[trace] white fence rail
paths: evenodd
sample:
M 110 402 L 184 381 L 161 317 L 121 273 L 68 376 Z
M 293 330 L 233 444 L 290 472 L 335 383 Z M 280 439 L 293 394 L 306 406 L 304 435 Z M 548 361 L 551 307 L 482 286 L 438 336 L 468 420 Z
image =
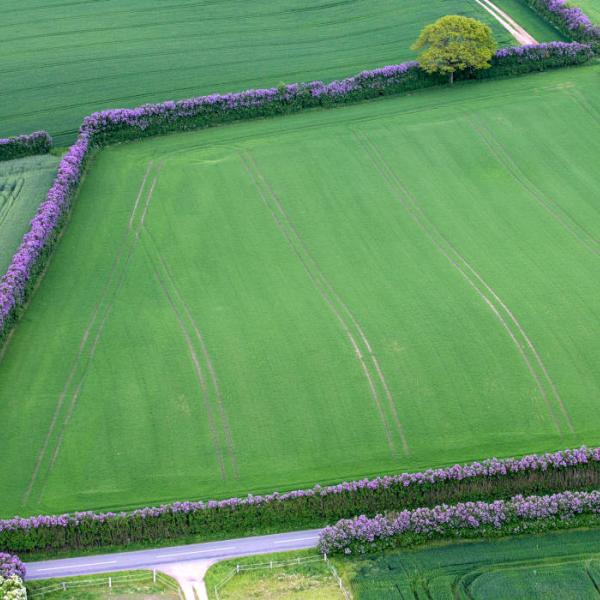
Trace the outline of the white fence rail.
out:
M 326 554 L 322 556 L 302 557 L 285 561 L 271 561 L 246 565 L 242 564 L 237 564 L 235 569 L 232 569 L 219 583 L 214 586 L 214 593 L 216 600 L 220 600 L 219 591 L 236 575 L 245 571 L 264 570 L 276 569 L 307 564 L 310 563 L 325 561 L 329 568 L 339 587 L 342 594 L 346 600 L 351 600 L 351 596 L 349 592 L 345 587 L 334 566 L 329 560 Z
M 181 600 L 183 599 L 179 586 L 170 578 L 155 570 L 150 573 L 143 572 L 124 575 L 112 575 L 104 577 L 97 576 L 92 579 L 72 579 L 68 581 L 58 581 L 47 586 L 28 592 L 28 599 L 60 598 L 60 592 L 77 590 L 78 589 L 95 589 L 119 587 L 133 583 L 159 583 L 168 588 L 176 592 Z

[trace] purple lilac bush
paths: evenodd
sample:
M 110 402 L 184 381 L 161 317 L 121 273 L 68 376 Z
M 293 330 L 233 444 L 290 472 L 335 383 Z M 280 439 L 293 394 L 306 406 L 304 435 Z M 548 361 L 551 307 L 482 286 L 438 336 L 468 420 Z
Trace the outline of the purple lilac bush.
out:
M 0 281 L 0 335 L 4 331 L 16 309 L 24 303 L 28 284 L 40 266 L 43 255 L 49 251 L 58 232 L 61 221 L 69 209 L 72 195 L 78 185 L 89 148 L 89 135 L 83 132 L 61 161 L 54 181 L 48 192 L 45 200 L 40 206 L 30 225 L 30 229 L 25 235 L 5 274 Z
M 411 545 L 434 538 L 447 537 L 471 537 L 488 535 L 492 533 L 516 533 L 530 529 L 529 524 L 538 521 L 552 521 L 556 525 L 572 519 L 579 515 L 600 515 L 600 491 L 587 492 L 565 492 L 544 496 L 516 496 L 507 501 L 499 500 L 492 502 L 464 502 L 453 506 L 441 505 L 431 508 L 421 508 L 403 511 L 394 515 L 386 516 L 380 514 L 371 519 L 363 515 L 352 519 L 345 519 L 321 531 L 319 543 L 320 551 L 327 554 L 338 553 L 350 554 L 354 552 L 363 553 L 389 547 Z M 549 523 L 544 523 L 547 529 L 553 528 Z
M 0 577 L 8 578 L 16 575 L 22 579 L 25 577 L 26 571 L 25 565 L 23 563 L 18 557 L 8 553 L 0 552 Z
M 11 160 L 17 158 L 31 155 L 48 153 L 52 147 L 52 139 L 48 133 L 44 131 L 37 131 L 30 134 L 6 138 L 0 138 L 0 161 Z
M 600 45 L 600 27 L 592 23 L 590 19 L 580 8 L 573 6 L 566 0 L 526 0 L 527 3 L 564 33 L 573 39 L 583 42 L 591 43 L 597 46 Z
M 465 499 L 475 499 L 482 489 L 485 498 L 509 498 L 517 492 L 532 493 L 532 490 L 555 491 L 576 484 L 582 489 L 594 489 L 600 481 L 600 448 L 584 448 L 508 459 L 493 459 L 417 473 L 409 473 L 341 483 L 337 485 L 259 496 L 221 500 L 178 502 L 121 513 L 98 513 L 90 512 L 0 520 L 0 547 L 19 552 L 51 548 L 77 548 L 162 539 L 190 534 L 222 535 L 239 533 L 257 527 L 288 529 L 293 526 L 319 526 L 343 517 L 369 512 L 374 515 L 378 512 L 436 504 L 448 500 L 453 502 Z M 569 479 L 551 483 L 552 476 L 569 474 Z M 582 475 L 592 472 L 593 479 L 587 479 Z M 531 481 L 538 482 L 532 488 Z

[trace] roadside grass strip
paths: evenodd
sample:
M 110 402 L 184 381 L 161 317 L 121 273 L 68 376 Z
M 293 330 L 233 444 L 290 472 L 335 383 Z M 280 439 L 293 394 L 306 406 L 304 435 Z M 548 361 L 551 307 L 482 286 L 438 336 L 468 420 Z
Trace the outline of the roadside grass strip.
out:
M 541 600 L 551 597 L 582 600 L 597 598 L 600 579 L 599 529 L 529 535 L 488 541 L 468 541 L 448 543 L 434 543 L 422 548 L 393 550 L 374 555 L 334 561 L 352 593 L 352 597 L 358 600 L 373 600 L 382 598 L 425 597 L 434 600 L 449 598 L 480 600 L 500 600 L 508 597 L 517 600 Z
M 222 561 L 209 568 L 205 576 L 205 581 L 209 600 L 230 600 L 257 597 L 268 599 L 302 598 L 320 600 L 341 599 L 350 598 L 349 594 L 337 572 L 334 563 L 310 550 L 271 554 Z
M 375 5 L 367 0 L 353 2 L 260 0 L 250 3 L 237 0 L 206 5 L 180 0 L 165 3 L 158 0 L 109 0 L 102 2 L 43 5 L 21 0 L 8 0 L 3 7 L 3 34 L 0 68 L 3 84 L 0 105 L 0 131 L 2 135 L 18 134 L 44 126 L 61 146 L 73 141 L 83 116 L 95 111 L 189 96 L 276 85 L 286 82 L 336 78 L 377 66 L 415 58 L 410 48 L 423 26 L 449 13 L 481 19 L 491 27 L 501 47 L 514 44 L 514 39 L 495 18 L 472 0 L 435 0 L 425 3 L 420 0 L 382 0 Z M 552 41 L 555 37 L 538 38 L 542 41 Z
M 30 581 L 26 583 L 28 599 L 37 599 L 88 600 L 99 600 L 107 598 L 125 598 L 133 600 L 152 600 L 156 599 L 173 600 L 182 600 L 183 596 L 179 586 L 174 579 L 158 571 L 139 570 L 103 574 Z
M 508 456 L 566 446 L 598 443 L 599 418 L 595 403 L 600 387 L 600 346 L 594 328 L 600 308 L 599 213 L 594 201 L 599 184 L 600 108 L 595 90 L 598 65 L 579 69 L 431 91 L 328 111 L 318 111 L 111 146 L 99 152 L 81 187 L 70 221 L 42 283 L 6 346 L 0 365 L 0 401 L 6 426 L 0 475 L 6 490 L 0 511 L 6 515 L 133 507 L 185 498 L 227 497 L 441 465 L 495 455 Z

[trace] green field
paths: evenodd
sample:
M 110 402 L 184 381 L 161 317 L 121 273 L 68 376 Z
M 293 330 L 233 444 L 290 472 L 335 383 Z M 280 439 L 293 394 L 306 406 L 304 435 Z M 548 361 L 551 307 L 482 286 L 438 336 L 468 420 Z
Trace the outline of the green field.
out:
M 486 542 L 444 544 L 416 550 L 403 550 L 352 560 L 336 560 L 340 571 L 356 600 L 387 600 L 409 598 L 426 598 L 433 600 L 542 600 L 550 598 L 565 600 L 592 600 L 598 598 L 600 585 L 600 530 L 556 533 Z
M 2 39 L 0 43 L 0 75 L 3 83 L 0 93 L 0 135 L 13 135 L 42 128 L 48 130 L 61 146 L 72 141 L 83 117 L 93 111 L 210 93 L 233 91 L 320 78 L 336 79 L 362 70 L 415 58 L 409 49 L 423 26 L 447 14 L 459 14 L 479 18 L 491 26 L 500 45 L 514 45 L 514 39 L 474 0 L 381 0 L 376 3 L 366 0 L 225 0 L 200 2 L 189 0 L 111 0 L 61 3 L 42 0 L 5 0 L 2 12 Z
M 0 397 L 4 426 L 0 470 L 3 515 L 134 506 L 170 500 L 261 492 L 482 458 L 600 443 L 598 319 L 600 315 L 600 211 L 597 205 L 600 101 L 596 93 L 599 65 L 502 81 L 461 85 L 327 111 L 321 110 L 109 147 L 98 155 L 84 182 L 69 225 L 42 284 L 0 361 Z
M 18 247 L 24 234 L 28 231 L 30 221 L 36 212 L 39 205 L 43 200 L 54 178 L 59 159 L 49 155 L 45 155 L 0 162 L 0 274 L 4 274 L 14 253 Z

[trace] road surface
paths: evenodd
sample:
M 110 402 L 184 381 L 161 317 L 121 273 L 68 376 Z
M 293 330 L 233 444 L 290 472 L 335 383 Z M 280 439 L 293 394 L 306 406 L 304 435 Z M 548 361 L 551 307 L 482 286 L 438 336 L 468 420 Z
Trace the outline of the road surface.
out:
M 251 537 L 222 541 L 128 552 L 98 555 L 26 563 L 27 579 L 36 579 L 57 578 L 133 569 L 160 569 L 164 565 L 208 558 L 212 562 L 247 555 L 287 551 L 316 547 L 320 530 L 316 529 L 271 535 Z

